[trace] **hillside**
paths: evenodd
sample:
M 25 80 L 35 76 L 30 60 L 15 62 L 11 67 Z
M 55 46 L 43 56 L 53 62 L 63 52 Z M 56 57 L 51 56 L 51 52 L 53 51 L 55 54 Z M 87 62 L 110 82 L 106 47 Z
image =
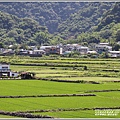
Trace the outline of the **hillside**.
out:
M 75 33 L 79 33 L 85 31 L 89 29 L 94 25 L 96 25 L 99 23 L 101 16 L 102 18 L 103 13 L 110 9 L 112 7 L 113 3 L 107 2 L 0 2 L 0 11 L 6 12 L 10 14 L 18 16 L 20 18 L 24 18 L 26 17 L 31 18 L 39 22 L 40 25 L 45 26 L 47 27 L 49 32 L 53 34 L 54 32 L 62 33 L 64 37 L 65 36 L 68 34 L 68 36 L 74 35 Z
M 100 32 L 101 34 L 101 31 L 104 31 L 103 38 L 105 38 L 104 36 L 105 32 L 107 36 L 106 40 L 108 38 L 111 43 L 115 43 L 119 41 L 120 41 L 120 3 L 118 2 L 113 6 L 114 7 L 105 14 L 95 30 L 95 31 L 99 33 Z
M 73 13 L 75 13 L 85 5 L 83 4 L 87 4 L 88 3 L 80 2 L 0 2 L 0 11 L 6 12 L 10 14 L 18 16 L 20 18 L 24 18 L 26 17 L 31 18 L 39 22 L 40 25 L 45 26 L 47 27 L 49 32 L 52 33 L 56 32 L 59 24 L 63 22 L 65 20 Z
M 52 44 L 65 43 L 80 43 L 84 45 L 87 45 L 91 43 L 108 42 L 109 42 L 113 44 L 118 41 L 119 41 L 120 35 L 120 11 L 120 3 L 102 2 L 20 2 L 10 3 L 6 2 L 6 3 L 1 2 L 0 5 L 0 10 L 5 12 L 0 12 L 0 39 L 2 43 L 9 44 L 13 43 L 13 42 L 21 44 L 24 43 L 28 45 Z M 49 34 L 49 32 L 53 33 L 55 34 Z M 9 14 L 6 13 L 11 13 Z
M 79 34 L 83 32 L 93 31 L 92 30 L 92 28 L 97 25 L 100 21 L 104 13 L 111 8 L 114 3 L 110 3 L 104 2 L 106 3 L 100 2 L 95 2 L 97 3 L 93 2 L 95 3 L 90 2 L 90 3 L 85 4 L 83 8 L 78 11 L 77 13 L 73 14 L 64 22 L 58 26 L 58 32 L 62 34 L 62 37 L 69 39 L 69 37 Z
M 93 26 L 93 30 L 88 32 L 86 31 L 79 34 L 77 34 L 75 39 L 70 39 L 69 38 L 68 43 L 74 43 L 74 42 L 83 44 L 87 45 L 93 43 L 91 44 L 95 43 L 104 42 L 109 42 L 113 47 L 117 46 L 116 44 L 119 40 L 120 42 L 120 4 L 119 2 L 115 4 L 110 10 L 106 11 L 99 22 L 96 26 Z
M 112 7 L 114 8 L 110 10 L 106 12 L 106 13 L 103 17 L 98 26 L 97 31 L 99 31 L 106 26 L 112 23 L 116 23 L 114 24 L 120 23 L 120 3 L 116 3 L 114 7 Z
M 23 43 L 32 45 L 36 44 L 40 44 L 48 41 L 49 40 L 48 38 L 50 34 L 47 32 L 47 28 L 39 25 L 39 23 L 32 19 L 28 18 L 19 18 L 16 16 L 1 12 L 0 13 L 0 42 L 8 45 L 11 44 L 15 43 L 22 44 L 23 44 Z
M 113 8 L 107 11 L 103 16 L 100 22 L 97 26 L 95 30 L 93 31 L 96 32 L 100 35 L 100 36 L 102 39 L 107 40 L 112 44 L 116 44 L 116 42 L 120 41 L 120 2 L 117 2 L 113 7 Z

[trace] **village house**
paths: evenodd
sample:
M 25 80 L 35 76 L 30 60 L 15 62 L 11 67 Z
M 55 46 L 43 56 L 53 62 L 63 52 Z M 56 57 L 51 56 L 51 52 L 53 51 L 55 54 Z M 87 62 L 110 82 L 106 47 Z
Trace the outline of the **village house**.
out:
M 78 47 L 76 46 L 80 46 L 77 44 L 66 44 L 68 45 L 64 45 L 63 48 L 63 52 L 68 51 L 73 51 Z
M 0 48 L 0 55 L 11 55 L 15 54 L 20 55 L 25 55 L 25 56 L 27 55 L 31 57 L 42 57 L 44 55 L 56 54 L 60 55 L 64 55 L 72 53 L 77 52 L 82 55 L 86 55 L 89 54 L 87 55 L 94 54 L 101 54 L 102 52 L 106 52 L 108 53 L 109 51 L 110 57 L 119 57 L 119 51 L 113 51 L 112 53 L 112 46 L 109 45 L 109 43 L 98 43 L 100 44 L 95 44 L 91 47 L 92 46 L 86 47 L 88 46 L 83 46 L 79 44 L 64 44 L 66 45 L 61 44 L 48 46 L 28 46 L 29 50 L 21 49 L 20 49 L 16 52 L 15 50 L 9 49 Z
M 39 55 L 40 53 L 41 55 L 46 53 L 45 52 L 44 50 L 35 50 L 34 49 L 33 54 Z
M 5 48 L 0 48 L 0 54 L 4 52 L 5 50 Z
M 99 45 L 104 45 L 109 46 L 109 43 L 99 43 Z
M 29 50 L 20 49 L 18 52 L 18 55 L 28 55 L 29 54 Z
M 76 48 L 76 49 L 79 53 L 83 55 L 88 53 L 89 49 L 88 47 L 80 46 Z
M 81 54 L 88 54 L 86 53 L 90 50 L 88 49 L 90 48 L 82 46 L 78 44 L 67 44 L 66 46 L 65 44 L 63 49 L 64 53 L 67 51 L 72 51 L 70 52 L 75 51 L 76 51 L 80 53 Z
M 33 51 L 34 50 L 38 50 L 37 46 L 28 46 L 29 49 Z
M 32 57 L 42 57 L 43 54 L 44 56 L 45 52 L 44 50 L 32 50 L 34 51 L 29 51 L 29 56 Z
M 95 51 L 88 51 L 87 54 L 97 54 L 97 52 Z
M 58 46 L 42 46 L 41 45 L 40 50 L 44 50 L 46 54 L 60 54 L 58 55 L 62 54 L 62 47 Z
M 0 63 L 0 77 L 17 77 L 19 74 L 16 72 L 12 72 L 10 68 L 10 65 L 6 63 Z
M 0 54 L 4 56 L 11 55 L 12 55 L 16 52 L 14 50 L 10 49 L 3 49 Z
M 112 46 L 109 46 L 109 43 L 100 43 L 96 45 L 95 48 L 97 52 L 101 54 L 102 52 L 111 51 L 112 51 Z
M 120 57 L 120 51 L 109 51 L 110 57 L 115 58 Z

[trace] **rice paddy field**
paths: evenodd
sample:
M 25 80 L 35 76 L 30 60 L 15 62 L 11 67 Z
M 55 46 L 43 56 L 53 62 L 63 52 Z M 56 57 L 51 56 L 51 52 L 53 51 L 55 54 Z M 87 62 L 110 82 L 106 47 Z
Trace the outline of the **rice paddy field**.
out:
M 31 117 L 38 118 L 42 117 L 44 118 L 48 117 L 53 118 L 120 118 L 120 59 L 88 59 L 60 58 L 48 59 L 40 58 L 18 57 L 12 56 L 14 57 L 9 57 L 1 56 L 0 59 L 1 62 L 5 61 L 10 63 L 10 67 L 12 71 L 23 71 L 34 72 L 36 75 L 36 79 L 0 79 L 0 118 L 33 118 Z

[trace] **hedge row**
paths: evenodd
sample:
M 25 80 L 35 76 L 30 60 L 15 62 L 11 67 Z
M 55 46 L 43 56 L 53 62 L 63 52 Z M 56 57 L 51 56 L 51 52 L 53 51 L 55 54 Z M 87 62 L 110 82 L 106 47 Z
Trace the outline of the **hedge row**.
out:
M 29 64 L 25 63 L 25 64 L 11 63 L 11 65 L 20 65 L 24 66 L 22 65 L 27 66 L 46 66 L 59 67 L 85 67 L 87 66 L 83 66 L 78 64 L 53 64 L 55 63 L 51 64 L 49 63 L 45 63 L 33 64 Z
M 113 90 L 115 89 L 111 90 L 113 89 L 109 90 L 97 90 L 85 91 L 85 93 L 96 92 L 109 92 L 116 91 L 120 91 L 119 89 Z
M 0 114 L 5 115 L 13 116 L 27 118 L 53 118 L 53 117 L 45 115 L 33 115 L 29 113 L 25 113 L 21 112 L 23 113 L 19 112 L 10 112 L 0 111 Z
M 50 94 L 48 95 L 38 95 L 24 96 L 0 96 L 0 98 L 21 98 L 34 97 L 65 97 L 78 96 L 97 96 L 94 94 Z
M 59 65 L 64 64 L 71 65 L 72 64 L 76 65 L 87 64 L 107 64 L 106 60 L 105 62 L 100 61 L 102 62 L 96 62 L 92 61 L 92 62 L 87 61 L 85 62 L 81 61 L 77 62 L 68 62 L 68 60 L 65 62 L 64 62 L 60 60 L 60 62 L 56 62 L 51 60 L 52 61 L 38 61 L 40 62 L 34 61 L 29 61 L 30 63 L 29 64 L 43 65 L 45 64 L 46 65 L 56 64 L 54 65 L 58 64 Z M 19 64 L 24 64 L 22 63 L 15 63 L 15 61 L 13 62 L 10 63 L 12 64 L 16 64 L 14 65 Z M 113 63 L 116 64 L 116 63 L 117 62 Z M 24 63 L 27 64 L 29 63 Z M 21 62 L 21 61 L 20 60 L 20 62 Z M 36 62 L 36 63 L 35 64 L 35 62 Z
M 58 78 L 69 78 L 74 77 L 78 77 L 78 75 L 69 75 L 71 76 L 65 75 L 67 76 L 48 76 L 44 79 L 49 79 L 47 80 L 51 79 L 52 80 L 52 77 L 53 78 L 55 78 L 57 78 L 56 79 L 53 79 L 53 80 L 60 80 L 61 79 L 57 79 Z M 40 78 L 43 79 L 45 78 Z M 48 72 L 47 74 L 49 74 Z M 58 74 L 57 72 L 56 74 Z M 51 74 L 51 73 L 50 72 L 50 74 Z M 38 77 L 38 79 L 39 79 L 39 78 Z
M 98 107 L 94 108 L 73 108 L 63 109 L 65 108 L 54 109 L 40 110 L 34 110 L 26 111 L 22 112 L 24 111 L 19 111 L 19 113 L 31 113 L 44 112 L 53 112 L 66 111 L 73 111 L 86 110 L 101 110 L 114 109 L 120 109 L 120 107 Z
M 57 79 L 43 78 L 35 78 L 38 80 L 52 81 L 57 82 L 62 82 L 75 83 L 84 83 L 95 84 L 99 84 L 101 83 L 95 81 L 91 81 L 77 80 L 74 81 L 70 80 L 61 80 Z
M 110 81 L 102 81 L 105 82 L 120 82 L 120 80 L 112 80 Z
M 112 82 L 120 82 L 120 80 L 116 81 L 109 81 Z
M 119 70 L 107 69 L 109 70 L 105 69 L 107 70 L 103 70 L 101 71 L 110 72 L 119 72 Z

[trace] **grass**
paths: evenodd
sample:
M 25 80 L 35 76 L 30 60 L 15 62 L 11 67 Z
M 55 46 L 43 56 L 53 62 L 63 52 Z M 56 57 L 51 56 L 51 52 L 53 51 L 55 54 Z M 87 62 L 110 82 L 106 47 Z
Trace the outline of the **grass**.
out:
M 40 77 L 46 77 L 44 78 L 49 77 L 57 77 L 64 76 L 68 76 L 70 75 L 60 74 L 39 74 L 35 76 Z
M 2 110 L 7 111 L 21 111 L 32 110 L 49 109 L 67 108 L 83 108 L 87 107 L 85 108 L 102 107 L 111 107 L 120 106 L 120 102 L 119 101 L 120 99 L 112 98 L 99 95 L 100 96 L 84 97 L 58 97 L 42 98 L 18 98 L 14 99 L 10 98 L 5 99 L 3 98 L 0 99 L 0 105 Z M 119 95 L 120 97 L 120 92 Z M 116 94 L 115 92 L 114 94 Z
M 26 110 L 43 109 L 65 108 L 70 108 L 89 107 L 99 107 L 120 106 L 120 101 L 119 103 L 120 96 L 120 92 L 99 92 L 94 93 L 98 96 L 93 97 L 62 97 L 64 98 L 59 97 L 55 98 L 56 97 L 48 98 L 23 98 L 15 99 L 11 98 L 3 99 L 1 97 L 0 102 L 1 110 L 12 111 Z M 1 79 L 0 84 L 3 87 L 0 87 L 0 91 L 1 91 L 0 95 L 29 95 L 48 94 L 59 94 L 76 93 L 80 93 L 88 90 L 94 90 L 113 89 L 118 89 L 120 88 L 120 84 L 118 83 L 107 83 L 95 85 L 93 84 L 85 84 L 67 83 L 51 82 L 47 81 L 31 80 L 2 80 Z M 106 102 L 107 100 L 107 104 Z
M 84 69 L 80 67 L 72 68 L 74 67 L 57 67 L 41 66 L 27 66 L 13 65 L 15 66 L 11 65 L 11 70 L 14 71 L 26 71 L 35 72 L 37 77 L 48 78 L 48 77 L 51 78 L 59 78 L 59 79 L 63 77 L 66 79 L 69 79 L 66 77 L 75 77 L 73 76 L 78 77 L 109 77 L 110 79 L 114 78 L 118 78 L 119 80 L 120 76 L 120 72 L 114 72 L 106 71 L 108 72 L 104 71 L 101 70 L 105 69 L 108 69 L 107 64 L 103 66 L 107 68 L 101 68 L 99 64 L 99 68 L 97 64 L 93 65 L 92 64 L 88 64 L 88 66 L 87 64 L 88 70 L 84 71 L 86 70 L 82 70 Z M 113 69 L 114 71 L 114 66 L 112 65 L 111 67 L 113 68 L 108 68 L 111 70 Z M 118 71 L 119 69 L 117 67 Z M 119 68 L 120 66 L 118 66 Z
M 33 113 L 35 114 L 39 114 L 53 116 L 57 118 L 120 118 L 120 113 L 115 116 L 109 115 L 95 115 L 95 111 L 93 110 L 85 110 L 87 111 L 82 110 L 80 111 L 71 111 L 57 112 L 52 112 L 38 113 Z
M 114 80 L 115 81 L 120 80 L 120 78 L 118 78 L 112 77 L 114 78 L 106 77 L 68 77 L 70 78 L 66 77 L 61 77 L 63 78 L 59 78 L 57 79 L 64 80 L 73 80 L 74 81 L 79 80 L 92 81 L 96 81 L 100 82 L 105 81 L 113 81 Z
M 115 89 L 119 89 L 120 87 L 120 83 L 112 83 L 96 84 L 87 84 L 75 83 L 71 83 L 55 82 L 46 81 L 36 80 L 0 80 L 0 86 L 1 84 L 0 91 L 1 91 L 0 94 L 2 96 L 7 95 L 5 96 L 12 95 L 31 95 L 48 94 L 66 94 L 81 93 L 85 91 L 94 90 L 98 90 Z

